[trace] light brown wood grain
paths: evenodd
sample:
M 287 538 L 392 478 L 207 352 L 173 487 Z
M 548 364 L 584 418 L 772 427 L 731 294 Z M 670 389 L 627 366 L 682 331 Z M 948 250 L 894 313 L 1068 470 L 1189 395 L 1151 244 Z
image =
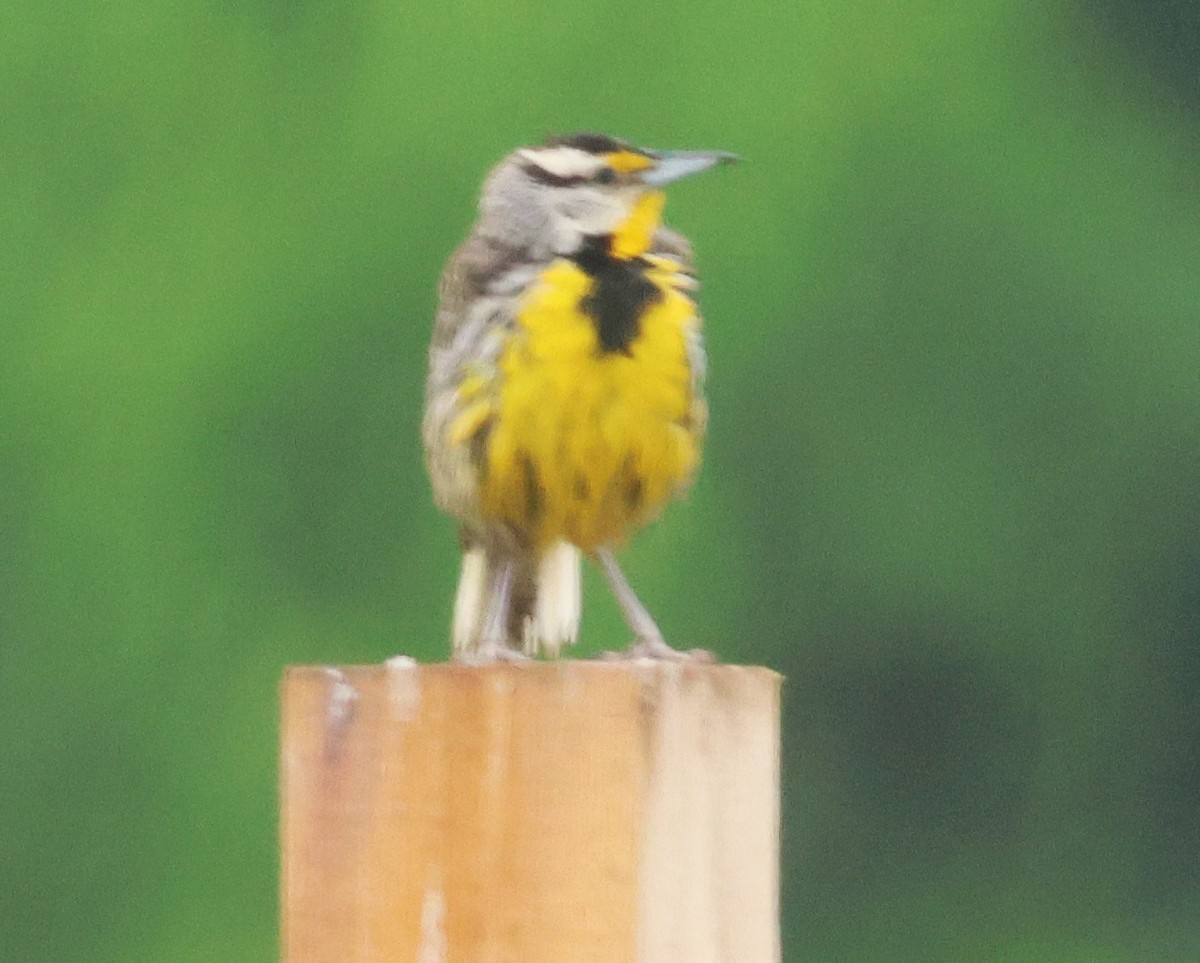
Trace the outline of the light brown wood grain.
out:
M 284 678 L 281 766 L 282 958 L 287 963 L 682 963 L 776 963 L 778 958 L 779 677 L 768 670 L 694 663 L 562 662 L 467 667 L 394 661 L 387 666 L 289 669 Z

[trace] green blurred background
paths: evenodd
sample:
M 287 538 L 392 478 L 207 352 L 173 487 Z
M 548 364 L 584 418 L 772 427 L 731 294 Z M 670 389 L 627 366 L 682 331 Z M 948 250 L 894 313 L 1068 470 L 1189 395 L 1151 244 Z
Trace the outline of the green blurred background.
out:
M 554 132 L 600 128 L 651 146 L 735 149 L 745 162 L 675 188 L 667 215 L 698 244 L 711 363 L 712 426 L 706 466 L 694 495 L 629 548 L 626 568 L 672 639 L 786 672 L 783 932 L 788 961 L 1186 961 L 1200 959 L 1200 20 L 1193 3 L 821 0 L 730 4 L 340 0 L 104 0 L 85 6 L 11 0 L 0 21 L 0 956 L 6 961 L 266 961 L 277 957 L 275 766 L 278 677 L 288 662 L 375 662 L 399 652 L 442 659 L 458 557 L 452 525 L 431 507 L 417 441 L 426 345 L 440 264 L 469 225 L 481 175 L 510 148 Z M 627 642 L 612 602 L 590 575 L 582 655 Z

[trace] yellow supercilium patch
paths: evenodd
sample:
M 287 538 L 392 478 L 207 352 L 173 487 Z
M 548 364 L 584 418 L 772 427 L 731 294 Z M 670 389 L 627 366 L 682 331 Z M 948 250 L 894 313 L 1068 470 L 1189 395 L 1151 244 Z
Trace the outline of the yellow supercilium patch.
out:
M 644 171 L 654 166 L 654 161 L 645 155 L 636 151 L 624 150 L 610 153 L 604 156 L 608 166 L 618 173 L 626 174 Z

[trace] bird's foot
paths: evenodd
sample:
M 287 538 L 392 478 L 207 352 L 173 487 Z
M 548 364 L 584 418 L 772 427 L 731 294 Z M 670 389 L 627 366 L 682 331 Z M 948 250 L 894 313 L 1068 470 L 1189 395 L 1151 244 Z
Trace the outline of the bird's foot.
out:
M 601 658 L 612 661 L 630 661 L 644 659 L 660 662 L 693 662 L 703 664 L 712 664 L 718 661 L 712 652 L 702 649 L 679 650 L 672 647 L 659 636 L 638 638 L 623 652 L 605 652 Z

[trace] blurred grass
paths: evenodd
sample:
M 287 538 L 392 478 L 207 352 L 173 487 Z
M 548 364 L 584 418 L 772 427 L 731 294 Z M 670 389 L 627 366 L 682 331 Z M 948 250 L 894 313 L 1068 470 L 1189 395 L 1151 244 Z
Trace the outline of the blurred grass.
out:
M 452 526 L 431 508 L 416 441 L 425 351 L 440 264 L 468 226 L 480 177 L 506 150 L 554 131 L 598 127 L 653 145 L 736 149 L 745 163 L 675 191 L 668 216 L 698 243 L 712 367 L 713 424 L 706 468 L 695 494 L 629 548 L 630 572 L 672 637 L 787 672 L 784 928 L 790 960 L 1168 961 L 1199 957 L 1200 531 L 1197 119 L 1178 45 L 1132 47 L 1115 2 L 745 5 L 460 3 L 438 8 L 367 2 L 107 2 L 68 10 L 17 0 L 0 29 L 0 264 L 0 727 L 0 945 L 12 960 L 263 960 L 275 957 L 274 688 L 283 663 L 376 661 L 399 651 L 440 659 L 457 560 Z M 612 604 L 590 578 L 583 654 L 625 641 Z

